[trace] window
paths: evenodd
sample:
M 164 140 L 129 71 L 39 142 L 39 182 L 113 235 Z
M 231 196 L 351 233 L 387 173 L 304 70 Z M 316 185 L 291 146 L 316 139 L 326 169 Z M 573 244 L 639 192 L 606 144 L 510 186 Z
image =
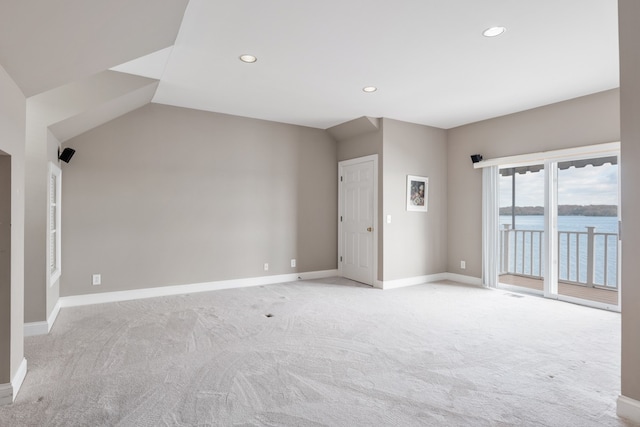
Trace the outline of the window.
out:
M 50 279 L 50 285 L 53 285 L 59 278 L 61 274 L 61 237 L 60 233 L 61 215 L 61 168 L 50 162 L 49 173 L 49 209 L 48 228 L 49 232 L 48 251 L 48 260 Z

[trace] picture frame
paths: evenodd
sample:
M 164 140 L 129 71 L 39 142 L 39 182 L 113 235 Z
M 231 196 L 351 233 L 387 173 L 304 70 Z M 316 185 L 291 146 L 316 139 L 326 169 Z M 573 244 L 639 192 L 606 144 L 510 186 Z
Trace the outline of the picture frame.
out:
M 428 188 L 429 178 L 420 176 L 411 175 L 407 175 L 407 198 L 406 211 L 428 212 Z

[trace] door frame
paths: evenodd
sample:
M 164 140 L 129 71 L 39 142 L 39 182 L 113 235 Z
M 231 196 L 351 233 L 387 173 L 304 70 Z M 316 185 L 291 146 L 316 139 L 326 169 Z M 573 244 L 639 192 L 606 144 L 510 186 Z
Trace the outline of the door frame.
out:
M 343 209 L 343 191 L 342 178 L 344 168 L 350 166 L 369 162 L 373 162 L 373 210 L 372 215 L 373 221 L 372 258 L 373 256 L 372 264 L 371 281 L 367 284 L 381 289 L 381 283 L 378 279 L 378 238 L 380 230 L 378 230 L 379 226 L 378 217 L 378 191 L 379 187 L 378 154 L 365 156 L 351 159 L 338 162 L 338 211 L 337 215 L 338 227 L 338 244 L 337 259 L 339 276 L 343 278 L 342 253 L 343 242 L 342 235 L 342 227 L 341 216 L 344 216 Z

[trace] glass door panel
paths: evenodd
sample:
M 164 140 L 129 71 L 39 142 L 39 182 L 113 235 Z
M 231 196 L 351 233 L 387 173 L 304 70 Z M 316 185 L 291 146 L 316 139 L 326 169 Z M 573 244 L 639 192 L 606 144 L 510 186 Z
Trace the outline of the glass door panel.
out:
M 536 293 L 542 294 L 543 290 L 545 265 L 544 214 L 545 187 L 544 164 L 534 165 L 500 169 L 499 187 L 500 195 L 499 205 L 500 209 L 499 223 L 500 227 L 500 253 L 499 286 L 506 288 L 513 286 Z
M 617 156 L 557 162 L 557 228 L 558 270 L 558 296 L 570 299 L 579 299 L 609 305 L 618 306 L 618 164 Z

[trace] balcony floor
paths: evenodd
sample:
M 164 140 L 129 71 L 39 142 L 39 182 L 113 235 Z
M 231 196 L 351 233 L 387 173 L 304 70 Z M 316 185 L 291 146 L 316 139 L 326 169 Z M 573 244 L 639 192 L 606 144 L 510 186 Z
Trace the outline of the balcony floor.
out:
M 618 305 L 618 291 L 595 288 L 590 288 L 583 286 L 559 282 L 558 287 L 558 293 L 561 295 L 614 305 Z M 499 283 L 531 289 L 543 292 L 543 280 L 515 275 L 504 274 L 499 276 Z

